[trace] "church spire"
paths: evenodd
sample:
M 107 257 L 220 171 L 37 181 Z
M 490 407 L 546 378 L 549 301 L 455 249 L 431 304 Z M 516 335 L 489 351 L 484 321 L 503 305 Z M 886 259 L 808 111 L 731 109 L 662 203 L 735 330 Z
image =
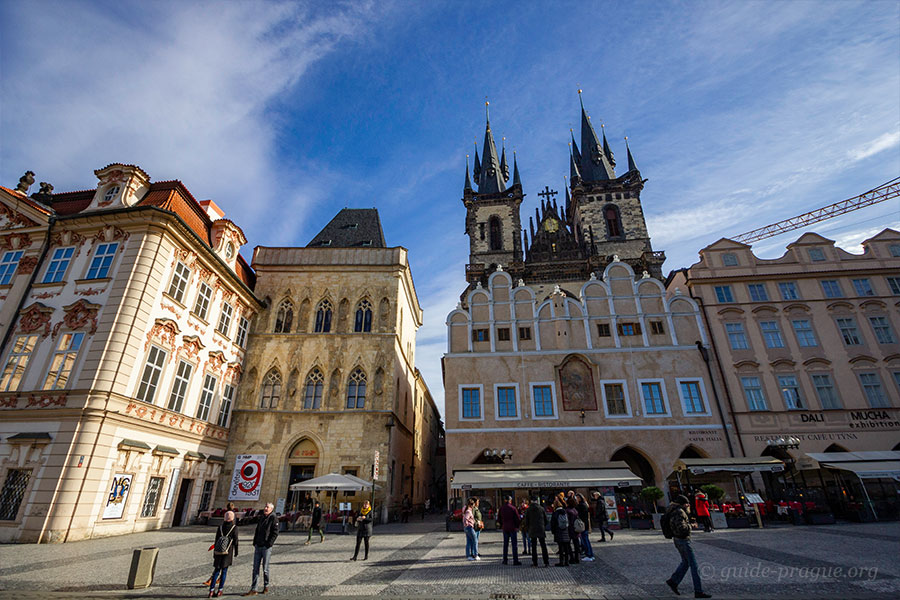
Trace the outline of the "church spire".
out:
M 481 174 L 481 165 L 478 152 L 477 145 L 477 139 L 474 143 L 475 149 L 474 157 L 473 174 L 475 181 L 478 182 Z
M 579 90 L 579 97 L 581 105 L 581 151 L 579 164 L 581 177 L 586 181 L 590 182 L 614 179 L 615 175 L 610 161 L 585 109 L 581 95 L 581 90 Z
M 502 148 L 500 165 L 500 169 L 503 176 L 504 182 L 509 182 L 509 168 L 506 157 L 505 148 L 505 138 L 502 138 L 504 142 Z
M 626 135 L 625 139 L 626 143 L 627 155 L 627 164 L 629 172 L 638 170 L 635 163 L 631 152 L 628 143 L 628 138 Z
M 572 128 L 570 128 L 570 135 L 571 139 L 572 153 L 574 156 L 576 164 L 581 162 L 581 155 L 580 153 L 574 137 L 574 132 Z
M 513 162 L 514 162 L 513 169 L 513 185 L 519 185 L 521 188 L 521 183 L 520 179 L 519 170 L 517 164 L 517 159 L 515 149 L 513 152 L 514 157 Z
M 470 177 L 469 168 L 469 155 L 466 155 L 466 168 L 464 188 L 464 192 L 469 192 L 473 191 Z
M 607 159 L 612 166 L 614 167 L 616 163 L 615 162 L 614 156 L 607 141 L 605 133 L 605 125 L 601 124 L 602 135 L 603 141 L 603 149 Z
M 570 152 L 570 179 L 573 185 L 578 183 L 581 178 L 577 163 L 576 162 L 574 154 Z
M 486 127 L 481 164 L 481 172 L 478 181 L 478 190 L 479 194 L 494 194 L 499 193 L 505 190 L 505 186 L 502 178 L 501 165 L 496 151 L 496 147 L 490 126 L 488 109 L 489 103 L 486 101 Z

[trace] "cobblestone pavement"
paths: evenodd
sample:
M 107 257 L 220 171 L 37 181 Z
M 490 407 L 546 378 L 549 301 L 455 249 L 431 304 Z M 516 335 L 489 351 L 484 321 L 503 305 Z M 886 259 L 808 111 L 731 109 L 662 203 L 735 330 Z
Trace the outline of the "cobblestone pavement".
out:
M 329 535 L 323 544 L 304 545 L 306 533 L 282 532 L 272 555 L 270 597 L 284 597 L 497 598 L 675 598 L 663 582 L 680 560 L 671 542 L 654 531 L 621 531 L 613 542 L 599 543 L 599 535 L 592 535 L 597 560 L 565 568 L 532 568 L 528 556 L 519 567 L 501 565 L 502 535 L 494 532 L 481 534 L 482 562 L 465 561 L 463 533 L 445 533 L 443 520 L 376 526 L 369 561 L 349 562 L 355 540 L 354 536 Z M 900 523 L 877 523 L 803 527 L 784 527 L 762 530 L 725 530 L 693 536 L 695 550 L 706 590 L 718 598 L 752 599 L 779 598 L 794 600 L 826 598 L 900 599 Z M 0 598 L 128 598 L 137 599 L 207 597 L 200 583 L 211 574 L 212 528 L 190 527 L 58 545 L 0 545 Z M 160 549 L 154 584 L 147 590 L 125 590 L 132 549 L 152 546 Z M 236 597 L 249 589 L 252 561 L 252 525 L 240 529 L 242 552 L 228 572 L 225 596 Z M 683 597 L 692 597 L 689 574 L 680 585 Z

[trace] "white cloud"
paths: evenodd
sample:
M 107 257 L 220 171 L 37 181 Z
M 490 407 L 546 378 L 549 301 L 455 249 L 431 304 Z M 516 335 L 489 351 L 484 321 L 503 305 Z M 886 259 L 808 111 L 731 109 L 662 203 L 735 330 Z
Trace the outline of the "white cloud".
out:
M 862 160 L 890 148 L 897 146 L 900 142 L 900 131 L 885 133 L 870 142 L 859 147 L 848 153 L 849 158 L 854 161 Z

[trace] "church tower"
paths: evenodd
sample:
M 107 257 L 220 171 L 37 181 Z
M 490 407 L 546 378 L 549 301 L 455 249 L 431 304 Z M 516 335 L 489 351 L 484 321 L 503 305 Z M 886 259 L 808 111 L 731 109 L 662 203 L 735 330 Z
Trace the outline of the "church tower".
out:
M 615 173 L 615 159 L 603 130 L 601 142 L 581 101 L 581 142 L 580 149 L 572 134 L 570 160 L 571 197 L 565 211 L 570 225 L 579 243 L 591 245 L 605 264 L 617 256 L 632 267 L 637 274 L 645 270 L 655 277 L 662 278 L 664 252 L 653 252 L 640 200 L 640 196 L 644 182 L 630 151 L 627 147 L 627 171 L 618 178 Z
M 512 186 L 505 186 L 511 177 L 504 147 L 499 158 L 491 128 L 486 102 L 486 127 L 481 159 L 476 149 L 472 174 L 478 190 L 474 189 L 467 159 L 465 181 L 462 201 L 466 208 L 466 232 L 470 241 L 470 256 L 467 268 L 467 281 L 471 284 L 481 280 L 500 266 L 506 271 L 522 271 L 522 238 L 519 209 L 524 197 L 517 164 L 514 156 Z

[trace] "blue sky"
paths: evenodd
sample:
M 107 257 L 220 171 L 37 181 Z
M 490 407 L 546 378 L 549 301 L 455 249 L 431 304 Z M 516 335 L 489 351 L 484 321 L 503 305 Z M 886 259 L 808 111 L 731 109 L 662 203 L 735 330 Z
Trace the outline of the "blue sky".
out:
M 642 197 L 654 246 L 668 253 L 664 271 L 692 264 L 701 248 L 715 240 L 859 194 L 900 174 L 900 5 L 896 2 L 351 2 L 27 2 L 1 1 L 0 17 L 0 183 L 12 188 L 27 168 L 62 191 L 95 187 L 92 171 L 111 162 L 139 163 L 155 180 L 181 179 L 198 199 L 213 198 L 245 231 L 252 245 L 304 245 L 342 206 L 379 208 L 388 244 L 408 246 L 425 323 L 418 336 L 417 362 L 441 408 L 444 404 L 439 358 L 445 349 L 445 319 L 463 288 L 468 252 L 461 195 L 466 155 L 484 132 L 484 97 L 490 98 L 493 131 L 517 152 L 529 215 L 544 185 L 560 190 L 568 170 L 568 129 L 579 124 L 578 88 L 594 123 L 603 122 L 618 159 L 624 163 L 626 134 L 647 183 Z M 849 249 L 887 225 L 900 225 L 900 202 L 868 208 L 813 228 Z M 757 243 L 761 256 L 776 256 L 798 233 Z

